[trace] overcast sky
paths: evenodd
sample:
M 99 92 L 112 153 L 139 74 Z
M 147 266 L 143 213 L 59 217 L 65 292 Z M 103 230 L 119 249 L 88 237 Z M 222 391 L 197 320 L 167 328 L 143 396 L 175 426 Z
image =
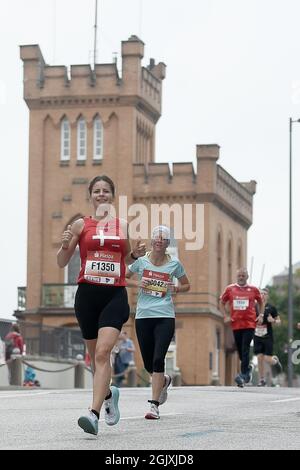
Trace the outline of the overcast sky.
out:
M 248 233 L 248 261 L 254 260 L 252 282 L 259 285 L 264 267 L 263 285 L 288 265 L 288 211 L 289 117 L 300 118 L 300 41 L 299 30 L 300 4 L 298 0 L 99 0 L 98 14 L 99 24 L 97 63 L 111 62 L 115 51 L 120 58 L 121 42 L 135 33 L 145 42 L 144 66 L 148 64 L 150 57 L 167 64 L 167 76 L 163 84 L 163 114 L 157 125 L 156 161 L 195 161 L 196 144 L 218 143 L 221 147 L 220 164 L 238 181 L 256 180 L 258 184 L 254 202 L 254 222 Z M 26 285 L 28 140 L 28 110 L 22 98 L 22 63 L 19 58 L 19 45 L 39 44 L 46 62 L 51 65 L 85 64 L 91 62 L 93 45 L 95 0 L 2 0 L 0 20 L 0 90 L 1 184 L 0 212 L 2 221 L 0 234 L 1 254 L 0 285 L 1 289 L 0 318 L 10 317 L 17 306 L 17 287 Z M 294 222 L 294 262 L 300 261 L 300 186 L 296 184 L 300 173 L 300 124 L 293 125 Z

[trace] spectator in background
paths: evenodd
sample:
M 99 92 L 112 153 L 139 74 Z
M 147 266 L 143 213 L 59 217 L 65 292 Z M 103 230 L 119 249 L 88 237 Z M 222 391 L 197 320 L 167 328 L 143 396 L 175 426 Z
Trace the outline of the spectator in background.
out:
M 22 336 L 18 324 L 12 324 L 10 332 L 6 335 L 4 339 L 5 345 L 5 358 L 8 368 L 8 372 L 9 384 L 11 384 L 11 376 L 12 354 L 23 354 L 24 346 L 24 341 Z
M 36 374 L 33 368 L 29 366 L 27 366 L 27 367 L 25 370 L 23 386 L 34 387 L 40 387 L 40 383 L 37 379 L 36 381 Z
M 1 338 L 0 339 L 0 366 L 5 364 L 5 345 Z
M 18 354 L 23 354 L 24 345 L 24 341 L 22 335 L 20 334 L 20 330 L 18 325 L 16 324 L 12 324 L 10 332 L 6 335 L 4 340 L 5 344 L 5 357 L 6 361 L 10 360 L 13 353 Z
M 119 336 L 118 342 L 114 350 L 115 355 L 114 358 L 114 371 L 117 376 L 115 379 L 116 386 L 120 387 L 125 377 L 121 374 L 131 365 L 134 365 L 134 356 L 135 348 L 132 340 L 128 338 L 127 331 L 122 331 Z

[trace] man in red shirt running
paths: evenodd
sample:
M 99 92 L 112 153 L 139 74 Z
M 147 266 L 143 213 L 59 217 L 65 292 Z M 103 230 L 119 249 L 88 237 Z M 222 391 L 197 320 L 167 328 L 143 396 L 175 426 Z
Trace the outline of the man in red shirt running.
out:
M 230 321 L 234 336 L 236 345 L 241 363 L 241 373 L 236 376 L 235 381 L 239 387 L 243 387 L 245 383 L 250 382 L 252 369 L 250 365 L 250 344 L 253 339 L 255 330 L 257 323 L 261 324 L 263 320 L 263 301 L 259 289 L 246 283 L 249 276 L 246 268 L 242 268 L 237 271 L 237 283 L 227 286 L 220 298 L 220 309 L 224 316 L 224 322 Z M 255 307 L 256 301 L 259 309 L 259 314 L 257 318 Z M 230 317 L 226 310 L 226 304 L 229 304 L 230 312 Z

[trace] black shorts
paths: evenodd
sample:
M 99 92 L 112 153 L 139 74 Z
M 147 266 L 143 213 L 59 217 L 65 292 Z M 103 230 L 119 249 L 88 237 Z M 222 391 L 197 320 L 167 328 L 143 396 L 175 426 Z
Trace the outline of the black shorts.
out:
M 256 355 L 261 354 L 269 356 L 273 356 L 273 339 L 271 336 L 263 337 L 254 336 L 254 354 Z
M 75 313 L 84 339 L 89 340 L 98 338 L 98 329 L 105 327 L 112 327 L 121 331 L 123 325 L 128 320 L 130 311 L 128 300 L 127 292 L 125 287 L 114 287 L 102 286 L 85 283 L 79 283 L 75 298 Z

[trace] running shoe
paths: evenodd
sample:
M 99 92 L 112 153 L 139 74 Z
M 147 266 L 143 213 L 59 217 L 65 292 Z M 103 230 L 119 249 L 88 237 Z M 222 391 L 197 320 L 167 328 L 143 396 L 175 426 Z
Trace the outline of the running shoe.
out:
M 266 379 L 261 379 L 258 384 L 258 387 L 265 387 L 267 384 L 265 380 Z
M 248 373 L 243 375 L 243 377 L 246 385 L 247 384 L 249 383 L 252 382 L 252 379 L 254 367 L 252 363 L 250 364 L 249 365 Z
M 235 381 L 238 386 L 238 387 L 243 388 L 245 383 L 244 378 L 243 379 L 242 374 L 238 374 L 235 378 Z
M 96 415 L 91 411 L 89 411 L 89 414 L 85 416 L 81 416 L 78 420 L 78 424 L 84 431 L 85 432 L 90 434 L 97 435 L 98 433 L 98 419 Z
M 118 406 L 119 396 L 119 390 L 116 386 L 112 386 L 110 387 L 111 391 L 111 395 L 112 394 L 110 398 L 104 401 L 105 415 L 105 420 L 106 424 L 112 426 L 118 423 L 118 422 L 120 418 L 120 414 Z
M 171 385 L 172 381 L 172 377 L 169 375 L 165 375 L 165 383 L 160 394 L 159 399 L 159 405 L 160 405 L 164 404 L 167 400 L 168 394 L 168 387 Z
M 274 376 L 275 374 L 275 376 L 281 373 L 283 369 L 279 359 L 277 356 L 273 356 L 273 360 L 276 360 L 276 362 L 273 366 L 272 364 L 272 370 Z
M 145 415 L 145 419 L 150 419 L 155 420 L 160 419 L 158 406 L 156 404 L 152 403 L 149 401 L 151 403 L 150 407 L 150 411 Z

